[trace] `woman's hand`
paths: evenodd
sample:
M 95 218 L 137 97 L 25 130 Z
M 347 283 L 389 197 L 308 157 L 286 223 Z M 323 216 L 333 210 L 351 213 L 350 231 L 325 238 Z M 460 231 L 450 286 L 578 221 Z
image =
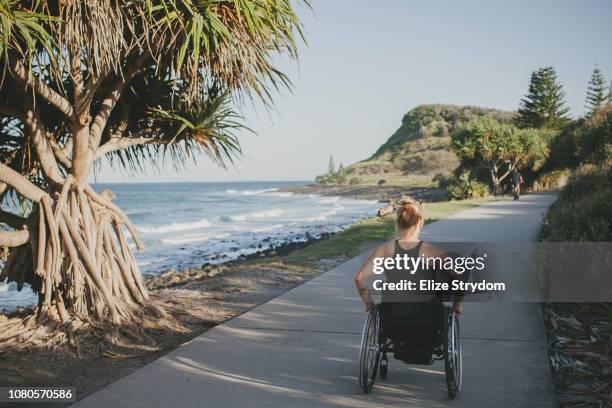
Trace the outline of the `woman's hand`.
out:
M 365 309 L 365 311 L 366 313 L 370 311 L 370 309 L 372 309 L 375 305 L 375 303 L 371 302 L 366 302 L 368 303 L 364 303 Z
M 461 316 L 463 311 L 462 308 L 462 303 L 456 303 L 453 305 L 455 313 L 457 317 Z

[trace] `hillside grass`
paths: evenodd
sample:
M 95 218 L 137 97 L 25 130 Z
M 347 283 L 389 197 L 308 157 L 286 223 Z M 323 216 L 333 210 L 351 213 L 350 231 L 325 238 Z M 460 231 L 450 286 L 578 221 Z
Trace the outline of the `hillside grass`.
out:
M 369 158 L 346 167 L 341 174 L 329 176 L 324 180 L 328 183 L 362 185 L 376 185 L 383 181 L 385 185 L 408 187 L 431 187 L 436 185 L 432 178 L 437 175 L 449 175 L 459 166 L 459 160 L 451 149 L 451 134 L 470 120 L 481 117 L 488 117 L 504 122 L 511 122 L 516 113 L 476 107 L 434 104 L 418 106 L 407 113 L 402 120 L 402 124 L 392 136 Z
M 393 150 L 410 140 L 427 137 L 446 137 L 451 135 L 461 125 L 479 117 L 489 117 L 504 122 L 511 122 L 515 117 L 515 113 L 493 109 L 471 106 L 461 106 L 446 104 L 428 104 L 421 105 L 411 110 L 403 117 L 401 127 L 382 145 L 381 145 L 372 158 L 378 157 L 385 153 Z

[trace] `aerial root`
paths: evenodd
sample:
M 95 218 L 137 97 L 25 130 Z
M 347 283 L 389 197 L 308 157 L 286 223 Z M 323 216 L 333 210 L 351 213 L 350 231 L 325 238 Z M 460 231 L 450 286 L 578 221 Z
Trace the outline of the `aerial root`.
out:
M 138 248 L 145 248 L 130 220 L 111 200 L 114 196 L 109 192 L 97 193 L 89 186 L 76 183 L 70 175 L 54 200 L 46 194 L 31 212 L 31 242 L 11 250 L 0 277 L 17 283 L 20 289 L 27 282 L 39 296 L 39 305 L 25 318 L 0 321 L 0 347 L 56 347 L 62 344 L 68 344 L 78 349 L 85 345 L 96 348 L 119 344 L 126 338 L 148 344 L 153 343 L 142 327 L 177 328 L 162 305 L 151 300 L 124 232 L 124 226 L 130 234 Z

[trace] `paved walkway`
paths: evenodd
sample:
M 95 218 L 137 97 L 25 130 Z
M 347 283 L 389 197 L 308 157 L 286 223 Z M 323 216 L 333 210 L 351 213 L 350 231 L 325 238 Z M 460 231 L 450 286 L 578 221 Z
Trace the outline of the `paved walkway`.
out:
M 525 303 L 466 303 L 462 320 L 462 339 L 464 366 L 464 386 L 456 400 L 448 400 L 442 362 L 429 366 L 413 366 L 391 359 L 387 381 L 378 380 L 371 395 L 362 395 L 357 383 L 357 360 L 364 313 L 353 286 L 353 274 L 364 258 L 364 254 L 242 315 L 203 334 L 163 357 L 81 401 L 77 407 L 314 407 L 475 407 L 556 407 L 548 364 L 540 305 Z M 465 211 L 426 227 L 423 239 L 441 241 L 524 241 L 537 239 L 542 216 L 555 197 L 546 193 L 523 196 L 520 201 L 503 200 Z

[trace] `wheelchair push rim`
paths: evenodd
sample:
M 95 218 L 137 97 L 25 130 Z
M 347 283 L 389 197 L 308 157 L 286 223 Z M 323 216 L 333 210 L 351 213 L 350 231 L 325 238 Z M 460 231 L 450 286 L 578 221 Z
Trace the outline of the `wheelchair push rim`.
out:
M 381 353 L 379 344 L 380 314 L 377 307 L 373 307 L 366 315 L 362 337 L 360 353 L 359 382 L 364 393 L 370 393 L 376 378 Z
M 454 398 L 461 389 L 462 381 L 462 360 L 459 327 L 459 322 L 453 310 L 449 315 L 449 316 L 445 340 L 446 345 L 445 346 L 444 354 L 446 378 L 448 392 L 450 397 Z

